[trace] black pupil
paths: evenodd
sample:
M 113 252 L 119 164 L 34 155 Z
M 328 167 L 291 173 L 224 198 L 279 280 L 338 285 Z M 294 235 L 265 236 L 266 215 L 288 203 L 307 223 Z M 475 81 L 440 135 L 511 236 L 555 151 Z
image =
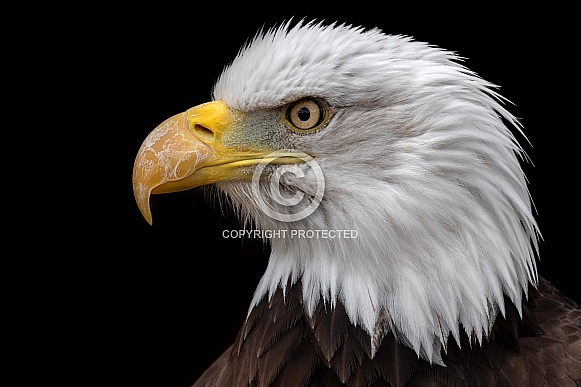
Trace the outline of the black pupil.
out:
M 302 107 L 298 110 L 297 114 L 298 118 L 302 121 L 307 121 L 310 117 L 310 110 L 306 107 Z

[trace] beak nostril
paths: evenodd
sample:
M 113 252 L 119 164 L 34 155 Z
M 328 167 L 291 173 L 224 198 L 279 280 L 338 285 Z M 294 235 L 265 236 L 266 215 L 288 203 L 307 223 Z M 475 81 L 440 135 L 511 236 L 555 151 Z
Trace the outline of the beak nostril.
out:
M 195 134 L 199 136 L 201 138 L 208 140 L 213 140 L 215 136 L 214 135 L 213 131 L 204 126 L 199 124 L 195 124 L 194 126 L 194 130 Z

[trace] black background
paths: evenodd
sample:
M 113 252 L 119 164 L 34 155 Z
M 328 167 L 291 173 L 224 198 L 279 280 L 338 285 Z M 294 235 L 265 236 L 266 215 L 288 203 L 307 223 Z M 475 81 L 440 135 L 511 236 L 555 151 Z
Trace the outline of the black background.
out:
M 67 77 L 74 80 L 71 96 L 82 112 L 82 124 L 74 127 L 90 177 L 83 177 L 84 194 L 70 179 L 72 189 L 60 197 L 73 212 L 54 243 L 57 248 L 77 255 L 76 261 L 66 263 L 65 280 L 52 284 L 59 290 L 46 298 L 65 300 L 49 311 L 61 310 L 68 318 L 57 324 L 59 335 L 73 338 L 69 353 L 81 359 L 82 381 L 99 380 L 102 385 L 189 386 L 232 343 L 246 313 L 251 297 L 267 263 L 268 247 L 261 241 L 223 239 L 221 231 L 239 227 L 234 215 L 196 190 L 152 197 L 153 226 L 149 226 L 141 216 L 133 199 L 131 180 L 133 162 L 141 142 L 152 129 L 168 117 L 210 99 L 211 88 L 223 68 L 261 27 L 272 27 L 294 16 L 294 21 L 305 18 L 380 28 L 388 34 L 405 34 L 455 52 L 466 58 L 466 65 L 487 80 L 501 86 L 500 93 L 516 105 L 507 108 L 522 121 L 531 146 L 519 136 L 535 166 L 525 165 L 542 235 L 540 273 L 573 298 L 581 302 L 577 284 L 575 218 L 577 197 L 576 124 L 578 94 L 570 96 L 575 63 L 569 52 L 573 36 L 565 14 L 553 9 L 508 10 L 494 7 L 424 9 L 420 5 L 407 8 L 360 4 L 330 5 L 298 3 L 263 6 L 246 4 L 234 6 L 218 3 L 175 7 L 168 4 L 131 8 L 97 7 L 71 22 L 61 33 L 67 40 L 78 34 L 82 45 L 72 44 Z

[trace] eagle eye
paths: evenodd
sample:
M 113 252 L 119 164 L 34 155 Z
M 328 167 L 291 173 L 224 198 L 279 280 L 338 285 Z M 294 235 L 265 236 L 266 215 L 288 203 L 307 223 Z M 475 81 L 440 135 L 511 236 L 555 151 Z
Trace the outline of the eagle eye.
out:
M 327 121 L 328 113 L 326 106 L 320 100 L 313 98 L 303 98 L 288 105 L 285 111 L 285 116 L 287 124 L 293 129 L 301 133 L 314 131 L 322 126 Z

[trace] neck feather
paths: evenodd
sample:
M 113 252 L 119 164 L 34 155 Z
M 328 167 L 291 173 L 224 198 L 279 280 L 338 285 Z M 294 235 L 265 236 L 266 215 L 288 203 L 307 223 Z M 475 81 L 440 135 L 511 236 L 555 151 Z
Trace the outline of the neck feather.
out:
M 408 202 L 398 199 L 407 196 L 402 192 L 392 192 L 379 200 L 370 190 L 369 195 L 374 197 L 368 203 L 365 199 L 366 188 L 361 186 L 359 200 L 347 203 L 323 201 L 315 213 L 300 222 L 291 223 L 277 222 L 256 211 L 250 214 L 263 230 L 278 230 L 270 239 L 271 255 L 267 269 L 256 290 L 249 312 L 266 296 L 270 298 L 280 288 L 285 293 L 288 284 L 302 283 L 302 300 L 306 313 L 311 316 L 321 303 L 333 308 L 340 302 L 351 322 L 364 329 L 371 338 L 373 352 L 388 332 L 392 332 L 398 340 L 414 350 L 417 355 L 432 362 L 441 363 L 440 353 L 451 335 L 459 345 L 462 331 L 480 343 L 487 338 L 499 312 L 505 315 L 505 296 L 520 310 L 523 294 L 527 294 L 528 285 L 537 281 L 529 233 L 519 224 L 509 224 L 513 229 L 508 231 L 492 210 L 474 211 L 474 204 L 477 193 L 468 186 L 459 184 L 454 188 L 464 190 L 463 195 L 425 195 L 425 200 L 438 200 L 438 203 L 420 204 L 424 209 L 416 218 L 409 215 L 417 212 L 417 200 Z M 350 230 L 348 236 L 329 238 L 330 234 L 314 233 L 318 230 Z M 381 208 L 395 208 L 399 211 L 381 211 Z M 464 201 L 455 198 L 464 196 L 471 198 Z M 416 186 L 414 196 L 421 197 Z M 347 213 L 337 208 L 351 208 Z M 395 189 L 392 183 L 384 189 Z M 410 187 L 395 187 L 404 191 Z
M 284 291 L 281 286 L 269 297 L 263 297 L 251 311 L 238 336 L 229 355 L 229 382 L 237 384 L 271 385 L 283 380 L 290 385 L 310 385 L 343 386 L 356 380 L 359 384 L 368 385 L 378 381 L 387 382 L 391 385 L 410 385 L 423 380 L 422 386 L 432 380 L 449 385 L 463 385 L 474 380 L 475 375 L 481 380 L 487 380 L 491 386 L 505 381 L 499 368 L 505 358 L 519 348 L 519 336 L 540 334 L 540 329 L 527 304 L 523 303 L 524 318 L 520 321 L 519 312 L 510 300 L 506 299 L 506 317 L 497 319 L 491 329 L 490 340 L 486 339 L 476 347 L 468 334 L 462 331 L 458 340 L 448 340 L 437 365 L 419 358 L 415 351 L 399 340 L 393 332 L 387 332 L 375 349 L 372 339 L 366 331 L 352 322 L 340 300 L 333 306 L 320 301 L 312 313 L 307 313 L 302 303 L 304 289 L 301 279 L 293 284 L 289 281 L 284 286 Z

